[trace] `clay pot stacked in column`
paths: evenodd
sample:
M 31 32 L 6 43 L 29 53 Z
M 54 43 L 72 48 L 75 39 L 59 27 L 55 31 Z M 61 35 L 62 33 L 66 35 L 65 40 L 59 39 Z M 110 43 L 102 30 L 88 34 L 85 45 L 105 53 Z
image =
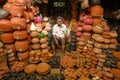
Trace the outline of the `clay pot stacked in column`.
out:
M 31 33 L 30 31 L 30 35 L 32 39 L 31 38 L 31 43 L 32 51 L 30 51 L 29 56 L 29 62 L 32 63 L 38 63 L 40 60 L 41 50 L 40 47 L 41 45 L 39 39 L 40 41 L 39 36 L 39 32 L 38 32 L 34 23 L 32 23 L 30 29 Z M 39 52 L 40 54 L 38 54 Z M 41 28 L 41 30 L 42 30 L 42 29 Z
M 71 9 L 72 7 L 71 14 L 73 20 L 77 18 L 77 5 L 75 1 L 74 0 L 71 4 Z
M 93 18 L 93 26 L 100 25 L 102 24 L 102 19 L 104 10 L 101 5 L 93 5 L 90 9 L 90 14 Z
M 47 17 L 46 20 L 44 20 L 44 22 L 43 23 L 45 23 L 44 27 L 42 29 L 41 33 L 40 33 L 40 36 L 41 36 L 41 34 L 44 34 L 45 35 L 45 37 L 40 37 L 41 49 L 42 50 L 41 59 L 42 62 L 48 62 L 50 58 L 52 57 L 52 54 L 49 52 L 50 51 L 50 46 L 48 45 L 48 32 L 51 30 L 51 24 L 49 22 L 47 22 L 48 20 L 47 20 Z M 46 23 L 45 22 L 46 21 Z M 45 19 L 45 18 L 44 18 Z
M 8 63 L 9 66 L 11 67 L 17 60 L 15 53 L 11 50 L 13 49 L 7 49 L 6 51 Z
M 12 30 L 13 32 L 12 26 L 10 20 L 6 19 L 1 19 L 0 22 L 0 26 L 1 24 L 0 29 L 2 33 L 1 35 L 1 39 L 2 43 L 4 43 L 6 49 L 13 49 L 11 50 L 15 51 L 14 43 L 15 39 L 14 41 Z
M 28 48 L 29 50 L 29 44 L 30 40 L 27 39 L 30 39 L 29 34 L 28 36 L 30 26 L 29 28 L 29 26 L 31 23 L 31 21 L 34 21 L 34 15 L 38 14 L 37 13 L 37 9 L 31 5 L 30 1 L 28 0 L 8 0 L 8 2 L 2 7 L 6 10 L 8 10 L 8 12 L 12 15 L 9 17 L 11 20 L 9 26 L 11 23 L 11 27 L 14 31 L 13 32 L 13 37 L 11 37 L 12 38 L 7 40 L 10 40 L 13 42 L 15 41 L 12 41 L 16 39 L 15 44 L 8 44 L 4 46 L 7 48 L 11 48 L 14 50 L 12 51 L 17 51 L 18 53 L 17 55 L 19 60 L 23 59 L 27 59 L 28 57 L 28 52 L 29 54 Z M 10 26 L 9 29 L 10 31 Z M 13 38 L 13 40 L 12 40 L 10 39 L 12 39 Z

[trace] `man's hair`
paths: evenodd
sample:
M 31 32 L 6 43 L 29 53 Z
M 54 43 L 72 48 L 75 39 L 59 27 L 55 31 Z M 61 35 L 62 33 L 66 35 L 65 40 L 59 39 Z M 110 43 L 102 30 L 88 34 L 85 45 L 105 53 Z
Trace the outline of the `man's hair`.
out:
M 63 17 L 59 16 L 58 15 L 57 19 L 61 19 L 63 21 L 64 20 Z

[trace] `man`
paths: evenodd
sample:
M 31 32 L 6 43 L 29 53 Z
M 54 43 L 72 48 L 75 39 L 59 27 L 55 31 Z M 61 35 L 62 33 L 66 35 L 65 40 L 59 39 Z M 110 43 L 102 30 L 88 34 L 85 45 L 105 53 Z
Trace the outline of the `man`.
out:
M 65 24 L 63 24 L 63 18 L 61 17 L 57 17 L 57 25 L 56 23 L 53 27 L 53 30 L 52 35 L 53 33 L 54 42 L 58 48 L 59 46 L 60 48 L 60 43 L 62 46 L 62 51 L 63 55 L 65 51 L 65 47 L 66 35 L 67 29 Z M 54 49 L 53 49 L 55 53 L 55 46 L 53 46 Z

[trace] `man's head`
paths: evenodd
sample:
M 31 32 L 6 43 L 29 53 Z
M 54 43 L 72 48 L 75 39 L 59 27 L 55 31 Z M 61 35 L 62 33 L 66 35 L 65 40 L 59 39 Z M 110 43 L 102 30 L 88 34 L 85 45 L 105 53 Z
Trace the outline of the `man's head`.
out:
M 58 18 L 57 16 L 57 23 L 59 26 L 62 25 L 63 21 L 63 18 L 59 16 Z

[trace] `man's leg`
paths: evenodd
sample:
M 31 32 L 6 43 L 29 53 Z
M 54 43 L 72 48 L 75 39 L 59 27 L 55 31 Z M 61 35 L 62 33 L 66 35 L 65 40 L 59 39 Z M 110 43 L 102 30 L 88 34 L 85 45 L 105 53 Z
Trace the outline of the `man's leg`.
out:
M 62 42 L 62 55 L 64 55 L 65 51 L 65 38 L 63 38 L 61 44 Z

